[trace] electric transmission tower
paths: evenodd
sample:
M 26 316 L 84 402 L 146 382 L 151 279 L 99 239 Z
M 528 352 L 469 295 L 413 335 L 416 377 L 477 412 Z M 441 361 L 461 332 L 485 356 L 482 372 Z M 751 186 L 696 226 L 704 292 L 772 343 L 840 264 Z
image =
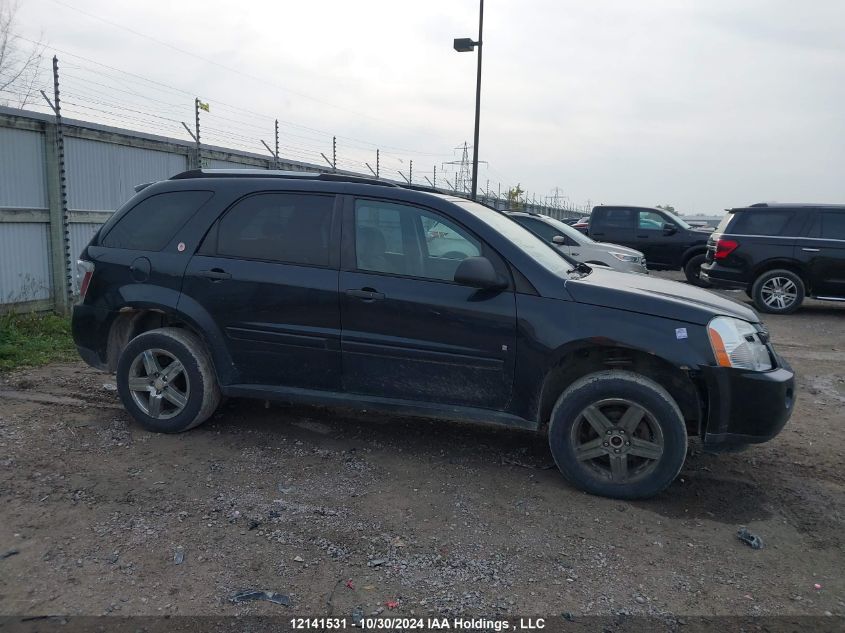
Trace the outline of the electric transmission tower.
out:
M 443 162 L 442 166 L 445 170 L 447 165 L 457 166 L 457 170 L 455 174 L 454 190 L 459 193 L 469 193 L 471 189 L 472 179 L 472 166 L 469 155 L 469 150 L 473 148 L 466 143 L 453 149 L 462 151 L 461 160 Z M 479 164 L 483 163 L 487 165 L 487 161 L 479 161 Z

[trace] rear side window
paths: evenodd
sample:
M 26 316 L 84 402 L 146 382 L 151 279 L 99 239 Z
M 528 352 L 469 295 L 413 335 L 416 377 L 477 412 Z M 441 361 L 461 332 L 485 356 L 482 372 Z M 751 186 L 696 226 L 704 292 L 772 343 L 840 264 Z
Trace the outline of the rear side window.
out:
M 330 259 L 330 236 L 335 196 L 285 193 L 267 193 L 253 195 L 237 203 L 224 215 L 219 224 L 216 253 L 221 256 L 316 266 L 328 266 Z
M 729 233 L 736 234 L 768 236 L 783 236 L 787 234 L 786 229 L 795 215 L 795 210 L 781 209 L 780 210 L 752 211 L 740 211 L 734 212 L 735 219 L 730 225 Z
M 820 212 L 817 213 L 810 230 L 809 237 L 828 239 L 845 240 L 845 213 L 841 212 Z
M 178 191 L 157 194 L 144 199 L 122 216 L 101 241 L 101 246 L 134 250 L 159 251 L 167 245 L 176 233 L 213 194 L 209 191 Z
M 608 227 L 619 228 L 632 229 L 634 222 L 634 209 L 611 209 L 600 210 L 598 218 L 602 226 Z

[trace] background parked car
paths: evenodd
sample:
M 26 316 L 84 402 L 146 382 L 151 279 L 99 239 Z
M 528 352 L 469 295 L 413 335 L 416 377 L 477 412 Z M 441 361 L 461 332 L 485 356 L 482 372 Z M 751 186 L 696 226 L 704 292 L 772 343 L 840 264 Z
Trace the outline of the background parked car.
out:
M 590 216 L 584 216 L 575 222 L 572 226 L 576 229 L 586 235 L 588 232 L 590 221 Z
M 508 213 L 512 218 L 547 242 L 551 242 L 557 249 L 574 259 L 589 264 L 600 264 L 622 272 L 647 273 L 646 263 L 643 253 L 620 245 L 605 243 L 599 243 L 560 221 L 545 215 L 522 212 Z
M 835 301 L 845 301 L 845 205 L 778 204 L 760 203 L 749 207 L 730 209 L 708 241 L 707 261 L 701 268 L 702 277 L 716 286 L 742 288 L 753 300 L 757 308 L 762 312 L 786 314 L 798 309 L 806 296 Z
M 598 241 L 609 241 L 642 251 L 648 261 L 649 268 L 658 269 L 683 270 L 688 281 L 694 285 L 706 286 L 707 282 L 699 277 L 700 267 L 705 261 L 709 230 L 696 229 L 677 216 L 663 209 L 629 206 L 598 206 L 593 208 L 587 233 L 592 238 Z

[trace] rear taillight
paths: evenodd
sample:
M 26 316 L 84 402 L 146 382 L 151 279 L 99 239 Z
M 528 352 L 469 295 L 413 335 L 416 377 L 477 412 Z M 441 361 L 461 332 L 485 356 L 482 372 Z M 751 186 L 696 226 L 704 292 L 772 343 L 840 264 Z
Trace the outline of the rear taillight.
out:
M 719 238 L 716 244 L 716 250 L 714 254 L 714 259 L 718 260 L 722 260 L 726 258 L 739 247 L 739 242 L 731 239 Z
M 83 301 L 89 288 L 95 267 L 93 262 L 85 260 L 77 260 L 77 277 L 79 288 L 79 295 L 80 301 Z

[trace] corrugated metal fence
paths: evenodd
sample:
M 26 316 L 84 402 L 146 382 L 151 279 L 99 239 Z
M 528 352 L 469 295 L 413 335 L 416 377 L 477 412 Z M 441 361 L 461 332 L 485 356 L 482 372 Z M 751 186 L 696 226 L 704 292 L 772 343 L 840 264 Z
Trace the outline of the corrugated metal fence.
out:
M 66 293 L 63 283 L 66 263 L 62 243 L 64 225 L 61 207 L 55 122 L 53 116 L 0 107 L 0 311 L 11 309 L 24 310 L 67 309 Z M 73 262 L 98 228 L 114 210 L 134 194 L 134 185 L 168 178 L 195 165 L 196 157 L 194 143 L 78 121 L 64 120 L 64 135 L 70 253 Z M 201 158 L 204 167 L 274 168 L 273 158 L 217 147 L 203 146 Z M 280 169 L 326 172 L 322 166 L 282 159 Z M 537 211 L 566 215 L 562 210 L 537 207 Z

